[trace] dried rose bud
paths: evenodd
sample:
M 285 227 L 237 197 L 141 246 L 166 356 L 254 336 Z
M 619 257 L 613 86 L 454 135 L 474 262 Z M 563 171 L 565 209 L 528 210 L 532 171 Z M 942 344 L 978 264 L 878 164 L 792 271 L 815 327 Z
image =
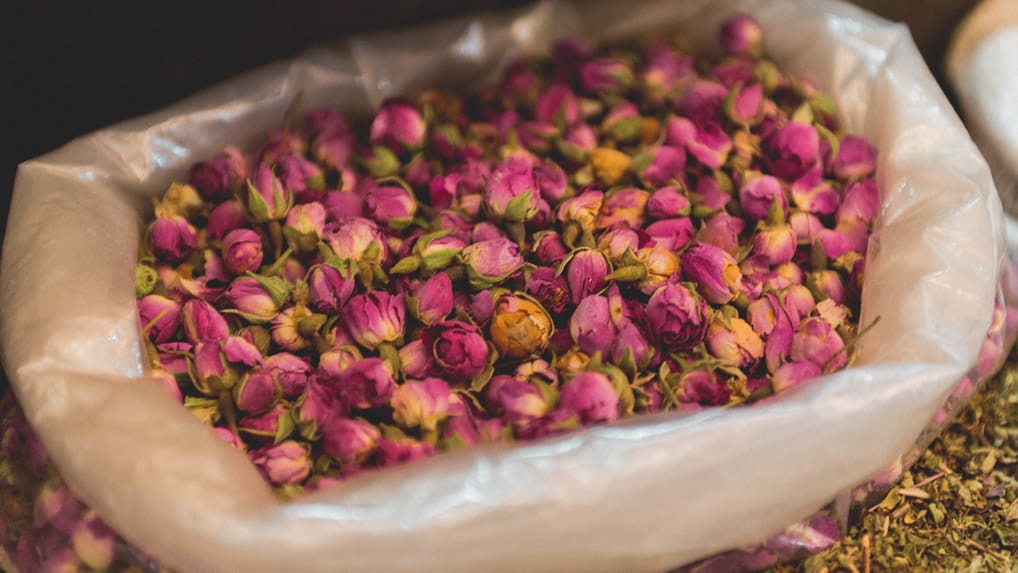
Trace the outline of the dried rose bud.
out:
M 744 182 L 739 191 L 739 200 L 745 214 L 754 219 L 766 219 L 776 200 L 783 213 L 787 212 L 787 199 L 782 184 L 777 178 L 752 172 L 746 174 Z
M 112 530 L 94 511 L 90 510 L 84 514 L 71 535 L 71 543 L 77 556 L 84 565 L 93 570 L 106 570 L 111 566 L 115 557 L 115 546 L 116 536 Z
M 192 344 L 225 340 L 229 334 L 229 329 L 222 315 L 209 303 L 199 300 L 190 300 L 183 305 L 182 320 L 187 338 Z
M 328 315 L 335 315 L 340 311 L 352 294 L 356 285 L 355 279 L 339 269 L 327 264 L 313 266 L 307 276 L 308 292 L 308 299 L 312 307 L 321 312 Z
M 275 163 L 274 170 L 282 184 L 283 188 L 291 192 L 299 193 L 311 190 L 322 190 L 325 186 L 325 179 L 324 174 L 319 166 L 308 160 L 302 155 L 288 153 L 280 156 Z
M 364 196 L 364 206 L 366 215 L 380 224 L 394 229 L 401 230 L 411 224 L 417 209 L 417 203 L 415 198 L 409 190 L 399 185 L 378 186 Z
M 623 325 L 619 328 L 618 333 L 612 345 L 609 358 L 616 364 L 622 365 L 630 361 L 638 372 L 646 367 L 654 354 L 654 350 L 644 334 L 638 326 L 631 321 L 625 321 Z
M 271 164 L 275 162 L 283 155 L 289 153 L 294 153 L 303 154 L 306 148 L 304 134 L 298 131 L 285 128 L 271 132 L 267 141 L 256 157 L 257 162 L 262 162 L 267 164 Z
M 384 264 L 387 258 L 388 252 L 384 239 L 377 226 L 373 221 L 359 217 L 352 217 L 340 221 L 336 229 L 325 233 L 324 240 L 339 259 L 378 264 Z
M 540 417 L 548 411 L 548 404 L 542 392 L 530 384 L 507 375 L 501 375 L 493 378 L 489 383 L 486 389 L 486 402 L 491 409 L 509 421 L 525 420 Z
M 598 293 L 608 286 L 608 276 L 611 272 L 610 260 L 600 251 L 588 249 L 583 249 L 573 253 L 566 266 L 566 276 L 573 304 L 577 304 L 589 295 Z
M 222 240 L 225 235 L 233 230 L 247 226 L 248 222 L 244 214 L 242 206 L 236 200 L 230 199 L 216 206 L 209 215 L 206 230 L 209 236 L 217 240 Z
M 197 246 L 198 239 L 196 230 L 186 219 L 180 216 L 157 216 L 156 220 L 151 223 L 148 230 L 148 246 L 151 253 L 159 260 L 169 262 L 177 262 L 189 255 Z
M 683 148 L 664 145 L 647 148 L 632 158 L 632 165 L 633 173 L 646 185 L 652 187 L 659 187 L 683 178 L 686 160 L 686 154 Z
M 666 284 L 657 290 L 651 297 L 646 308 L 646 319 L 651 334 L 662 349 L 669 352 L 688 350 L 703 341 L 706 333 L 708 307 L 706 301 L 690 289 L 681 284 Z
M 760 257 L 770 265 L 777 265 L 791 261 L 795 254 L 798 242 L 795 233 L 790 225 L 768 226 L 758 231 L 753 238 L 753 254 Z
M 866 178 L 851 184 L 845 189 L 840 207 L 837 214 L 838 222 L 852 220 L 870 224 L 875 218 L 880 205 L 878 191 L 875 179 L 871 178 Z
M 563 242 L 560 234 L 556 231 L 542 231 L 535 234 L 533 238 L 534 244 L 532 250 L 540 263 L 546 265 L 555 265 L 561 262 L 568 254 L 568 249 Z
M 300 252 L 314 252 L 319 238 L 323 235 L 326 223 L 327 213 L 322 203 L 316 201 L 294 206 L 288 214 L 286 220 L 286 226 L 291 247 Z
M 537 213 L 540 192 L 532 164 L 520 158 L 511 158 L 499 164 L 493 169 L 484 193 L 484 203 L 485 211 L 490 218 L 497 221 L 504 220 L 512 222 L 522 222 L 532 220 Z
M 251 461 L 267 479 L 271 483 L 276 486 L 298 484 L 309 476 L 312 464 L 307 447 L 293 440 L 288 440 L 277 444 L 253 451 L 248 455 Z
M 619 399 L 608 377 L 598 372 L 582 372 L 561 387 L 559 407 L 578 416 L 582 424 L 589 424 L 614 421 L 619 418 Z
M 745 84 L 739 83 L 734 85 L 724 103 L 725 112 L 729 119 L 742 126 L 749 127 L 755 125 L 761 120 L 765 110 L 764 103 L 765 103 L 763 86 L 756 83 Z
M 433 362 L 443 377 L 454 382 L 465 382 L 471 380 L 480 374 L 488 364 L 489 354 L 488 346 L 475 325 L 455 320 L 449 320 L 424 329 L 422 336 L 423 343 L 431 352 Z
M 798 284 L 794 284 L 787 287 L 781 291 L 780 296 L 781 307 L 785 310 L 792 328 L 798 328 L 801 321 L 808 316 L 815 306 L 815 300 L 809 289 L 802 285 Z
M 809 273 L 806 279 L 806 285 L 817 301 L 821 301 L 826 299 L 830 299 L 839 304 L 844 304 L 846 296 L 845 286 L 841 277 L 837 271 L 828 269 Z
M 874 172 L 876 164 L 876 151 L 864 137 L 848 135 L 841 139 L 837 154 L 832 163 L 831 169 L 836 177 L 847 180 L 859 179 L 870 175 Z
M 548 267 L 539 267 L 531 271 L 527 277 L 525 291 L 538 301 L 553 314 L 561 314 L 568 308 L 570 300 L 570 293 L 569 286 L 565 278 L 557 275 L 555 269 Z
M 618 332 L 617 324 L 623 321 L 621 309 L 617 309 L 614 313 L 608 298 L 603 296 L 591 295 L 580 301 L 570 318 L 569 331 L 573 340 L 584 353 L 591 355 L 599 352 L 607 356 Z
M 597 247 L 608 255 L 614 261 L 619 261 L 628 250 L 634 252 L 639 248 L 641 240 L 640 234 L 633 228 L 626 226 L 618 226 L 607 229 L 599 236 Z
M 824 372 L 830 372 L 842 368 L 847 360 L 845 345 L 841 337 L 830 323 L 819 317 L 812 317 L 802 322 L 792 341 L 790 356 L 792 361 L 805 362 L 811 362 L 817 366 Z
M 500 227 L 489 221 L 482 221 L 473 227 L 471 235 L 471 242 L 480 242 L 488 240 L 504 238 L 506 236 Z
M 547 160 L 534 166 L 534 173 L 540 192 L 541 199 L 548 203 L 557 203 L 566 197 L 570 191 L 566 174 L 558 164 L 550 160 Z
M 540 354 L 547 347 L 554 325 L 548 312 L 537 302 L 524 295 L 518 294 L 504 294 L 495 301 L 490 328 L 491 340 L 502 358 L 524 359 L 533 354 Z
M 587 94 L 594 95 L 607 99 L 612 99 L 624 93 L 635 82 L 633 72 L 629 65 L 620 60 L 609 58 L 595 58 L 586 61 L 580 65 L 579 70 L 580 83 L 583 89 Z
M 430 347 L 426 346 L 423 340 L 417 339 L 406 344 L 399 349 L 398 354 L 400 362 L 400 366 L 405 376 L 412 379 L 421 379 L 437 375 L 437 370 L 432 357 L 432 352 Z
M 676 396 L 680 402 L 685 403 L 698 404 L 704 406 L 718 406 L 727 404 L 731 396 L 731 392 L 728 387 L 718 381 L 711 372 L 699 369 L 695 369 L 684 373 L 680 378 L 676 390 Z
M 632 159 L 624 153 L 616 149 L 605 147 L 599 147 L 591 152 L 590 161 L 591 167 L 596 178 L 605 185 L 610 186 L 616 184 L 629 170 L 632 165 Z
M 747 368 L 756 364 L 758 360 L 764 356 L 764 342 L 760 337 L 746 321 L 737 317 L 733 317 L 726 320 L 716 319 L 709 325 L 706 337 L 707 348 L 713 356 L 726 363 L 741 368 Z
M 317 439 L 321 429 L 333 421 L 342 407 L 333 389 L 329 384 L 333 383 L 334 379 L 318 375 L 313 373 L 309 379 L 303 393 L 297 402 L 298 408 L 291 419 L 300 429 L 301 435 L 308 439 Z M 285 407 L 277 404 L 276 409 L 281 408 L 285 411 Z
M 500 238 L 471 244 L 462 250 L 458 257 L 466 267 L 470 284 L 476 290 L 488 289 L 506 280 L 523 266 L 524 261 L 516 244 L 505 238 Z
M 775 393 L 785 391 L 813 378 L 819 377 L 822 373 L 820 368 L 812 362 L 787 362 L 778 368 L 772 377 L 772 386 Z
M 717 123 L 708 122 L 700 125 L 697 129 L 695 137 L 686 143 L 686 152 L 693 157 L 701 164 L 712 169 L 718 169 L 725 163 L 733 147 L 732 140 Z
M 756 333 L 761 336 L 765 337 L 771 333 L 774 329 L 782 325 L 787 326 L 788 320 L 782 307 L 776 296 L 768 292 L 762 297 L 750 303 L 746 310 L 746 319 Z
M 653 102 L 663 101 L 673 95 L 677 86 L 682 79 L 695 75 L 692 57 L 677 53 L 671 46 L 664 44 L 652 44 L 643 50 L 643 65 L 638 75 L 639 81 L 643 88 L 647 99 Z
M 297 356 L 286 352 L 280 352 L 266 357 L 263 362 L 263 370 L 271 375 L 282 391 L 282 396 L 286 398 L 295 398 L 303 393 L 312 370 L 306 359 Z M 323 353 L 321 360 L 326 360 L 327 353 Z
M 732 255 L 737 254 L 740 248 L 739 237 L 745 226 L 745 221 L 739 217 L 735 217 L 724 211 L 721 211 L 705 220 L 696 238 L 699 242 L 712 245 L 719 248 Z
M 376 114 L 371 124 L 370 133 L 370 140 L 373 145 L 382 145 L 399 154 L 416 151 L 423 147 L 427 126 L 418 109 L 408 102 L 401 100 L 390 100 L 382 105 Z
M 374 291 L 353 296 L 344 307 L 342 316 L 349 333 L 360 345 L 373 350 L 384 342 L 394 342 L 403 337 L 405 317 L 405 308 L 403 295 L 392 295 L 383 291 Z
M 592 127 L 584 123 L 580 123 L 570 128 L 557 142 L 557 149 L 564 156 L 566 160 L 575 164 L 583 163 L 597 147 L 598 143 L 597 135 Z
M 779 178 L 790 182 L 800 177 L 819 162 L 819 136 L 815 128 L 808 124 L 790 121 L 778 130 L 764 141 L 765 156 L 772 173 Z
M 333 168 L 339 169 L 345 166 L 352 154 L 355 141 L 355 135 L 347 130 L 346 122 L 342 115 L 332 110 L 319 110 L 308 115 L 309 119 L 313 114 L 318 113 L 318 119 L 307 121 L 312 133 L 311 150 L 312 155 L 317 161 Z
M 701 295 L 708 301 L 715 304 L 726 304 L 742 291 L 742 274 L 734 258 L 726 252 L 710 244 L 695 242 L 685 252 L 682 257 L 682 268 L 684 276 L 689 280 L 696 284 Z
M 819 168 L 811 168 L 803 175 L 794 181 L 790 188 L 792 199 L 797 206 L 804 211 L 820 215 L 829 215 L 838 210 L 841 199 L 841 195 L 821 178 L 821 172 Z
M 426 325 L 435 324 L 442 321 L 453 309 L 453 294 L 452 281 L 446 273 L 440 272 L 426 280 L 411 282 L 409 291 L 405 299 L 407 307 L 412 315 Z
M 220 426 L 212 428 L 212 431 L 215 436 L 228 445 L 240 451 L 246 451 L 246 448 L 239 435 L 227 427 Z
M 419 427 L 425 431 L 437 431 L 438 424 L 448 416 L 450 396 L 450 390 L 448 385 L 444 380 L 437 378 L 429 378 L 421 381 L 409 381 L 398 387 L 393 394 L 392 398 L 393 418 L 397 423 L 406 428 L 414 428 Z
M 258 234 L 248 229 L 235 229 L 227 234 L 223 240 L 222 258 L 226 267 L 232 274 L 239 275 L 251 271 L 257 271 L 263 261 L 263 250 L 262 241 Z
M 483 325 L 489 321 L 493 313 L 495 296 L 491 290 L 484 290 L 471 295 L 464 294 L 468 303 L 464 305 L 457 303 L 456 306 L 461 308 L 466 307 L 469 314 L 474 320 L 476 324 Z M 453 295 L 459 296 L 460 292 Z
M 323 451 L 327 454 L 333 456 L 343 464 L 357 464 L 362 462 L 377 448 L 381 435 L 378 429 L 371 424 L 360 420 L 343 418 L 339 418 L 332 421 L 321 429 L 323 441 Z
M 256 368 L 247 373 L 233 388 L 234 402 L 239 410 L 256 414 L 266 411 L 278 402 L 282 396 L 282 389 L 270 372 L 263 368 Z
M 717 123 L 722 121 L 723 102 L 730 90 L 722 84 L 714 81 L 701 79 L 694 82 L 681 97 L 676 106 L 677 113 L 698 125 L 712 122 Z
M 568 85 L 560 83 L 555 83 L 545 89 L 538 98 L 534 108 L 535 117 L 541 121 L 564 127 L 572 125 L 580 119 L 580 113 L 579 104 L 575 95 Z
M 395 382 L 387 362 L 379 358 L 372 357 L 363 359 L 346 369 L 337 379 L 326 381 L 334 389 L 338 400 L 347 409 L 365 409 L 385 405 L 391 399 L 395 386 Z
M 563 201 L 558 208 L 557 217 L 561 223 L 575 222 L 584 230 L 593 230 L 597 224 L 604 200 L 604 193 L 592 190 L 583 192 L 576 196 Z
M 405 463 L 425 458 L 435 453 L 435 447 L 432 443 L 425 441 L 421 442 L 408 438 L 398 440 L 391 440 L 384 438 L 379 442 L 378 453 L 378 462 L 381 467 Z
M 606 114 L 601 126 L 602 132 L 607 134 L 617 142 L 631 142 L 639 138 L 642 119 L 637 106 L 627 101 L 622 101 L 616 105 Z
M 248 180 L 246 192 L 243 196 L 246 208 L 252 221 L 256 223 L 263 223 L 274 220 L 281 220 L 286 216 L 293 203 L 293 193 L 286 190 L 267 164 L 263 163 L 256 168 L 254 180 Z
M 721 47 L 727 54 L 741 56 L 758 57 L 762 52 L 762 30 L 758 22 L 748 15 L 739 13 L 729 18 L 720 26 L 719 41 Z
M 824 228 L 823 223 L 813 214 L 802 211 L 794 211 L 789 214 L 788 221 L 792 228 L 796 236 L 798 242 L 802 244 L 813 244 L 814 241 L 819 238 L 820 233 Z
M 246 169 L 246 162 L 240 151 L 233 147 L 226 147 L 224 152 L 206 161 L 196 163 L 188 170 L 187 177 L 188 183 L 198 189 L 206 198 L 214 200 L 223 199 L 229 196 L 240 188 L 244 180 Z
M 231 283 L 226 292 L 226 297 L 232 307 L 248 320 L 252 322 L 261 323 L 270 321 L 278 314 L 280 306 L 285 302 L 288 293 L 277 281 L 244 277 L 240 277 Z
M 326 211 L 327 221 L 342 221 L 350 218 L 363 217 L 363 197 L 355 192 L 327 192 L 321 202 Z
M 138 312 L 142 328 L 147 329 L 147 335 L 154 343 L 159 344 L 169 342 L 173 337 L 180 325 L 181 308 L 177 302 L 159 295 L 148 295 L 138 301 Z
M 687 217 L 677 217 L 657 221 L 647 226 L 645 231 L 649 238 L 649 243 L 654 246 L 676 252 L 681 250 L 693 237 L 696 231 L 691 219 Z
M 636 253 L 637 265 L 642 266 L 645 275 L 635 283 L 642 293 L 651 295 L 680 270 L 680 258 L 669 249 L 656 246 L 639 249 Z M 624 267 L 617 272 L 623 272 Z
M 651 194 L 648 199 L 646 205 L 646 214 L 650 217 L 656 219 L 666 219 L 674 217 L 684 217 L 689 215 L 690 211 L 690 202 L 681 188 L 673 186 L 667 186 L 658 189 Z
M 607 194 L 597 222 L 597 228 L 606 228 L 619 225 L 627 225 L 635 227 L 642 226 L 645 216 L 645 208 L 649 195 L 647 191 L 633 187 L 626 187 L 620 189 L 616 189 Z

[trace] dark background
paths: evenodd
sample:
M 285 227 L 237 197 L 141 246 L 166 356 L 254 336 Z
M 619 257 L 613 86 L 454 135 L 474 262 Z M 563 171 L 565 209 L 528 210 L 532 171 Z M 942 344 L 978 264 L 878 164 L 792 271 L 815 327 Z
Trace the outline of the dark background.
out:
M 155 110 L 213 83 L 272 60 L 292 56 L 310 44 L 373 29 L 390 28 L 447 17 L 467 11 L 502 9 L 526 4 L 524 0 L 377 0 L 373 2 L 315 1 L 274 2 L 266 0 L 244 2 L 182 1 L 161 3 L 130 1 L 6 0 L 0 10 L 0 37 L 4 75 L 0 93 L 1 141 L 6 141 L 0 165 L 0 227 L 4 228 L 16 166 L 20 162 L 62 145 L 76 136 L 129 117 Z M 932 68 L 937 74 L 950 32 L 975 0 L 859 0 L 862 5 L 889 18 L 907 22 Z

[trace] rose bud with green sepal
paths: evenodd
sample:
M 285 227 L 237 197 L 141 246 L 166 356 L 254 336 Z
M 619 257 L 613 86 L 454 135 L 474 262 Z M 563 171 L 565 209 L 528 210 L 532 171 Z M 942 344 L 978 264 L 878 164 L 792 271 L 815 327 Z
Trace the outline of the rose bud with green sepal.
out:
M 742 274 L 736 261 L 730 254 L 715 246 L 705 243 L 693 242 L 682 256 L 682 271 L 686 279 L 694 283 L 702 296 L 709 302 L 716 304 L 726 304 L 742 292 Z
M 251 221 L 258 224 L 284 219 L 291 207 L 294 200 L 292 192 L 284 188 L 282 183 L 273 173 L 269 165 L 262 163 L 255 170 L 254 178 L 247 181 L 246 193 L 242 194 L 245 208 Z
M 384 103 L 373 118 L 370 129 L 370 140 L 373 145 L 386 147 L 396 153 L 401 155 L 418 151 L 423 146 L 427 129 L 427 125 L 419 110 L 412 104 L 404 100 L 395 99 Z
M 254 465 L 270 483 L 276 486 L 299 484 L 310 475 L 312 463 L 307 446 L 293 440 L 288 440 L 280 443 L 253 451 L 249 453 L 249 458 Z
M 488 289 L 503 282 L 520 269 L 524 263 L 524 259 L 520 254 L 518 246 L 507 238 L 500 238 L 471 244 L 462 250 L 459 255 L 460 261 L 466 266 L 469 283 L 476 290 Z
M 343 464 L 357 464 L 361 463 L 376 450 L 381 434 L 377 427 L 359 419 L 337 418 L 326 425 L 321 429 L 322 439 L 322 448 L 325 453 L 337 459 Z
M 180 326 L 181 310 L 179 303 L 163 296 L 152 294 L 144 297 L 137 302 L 138 312 L 143 332 L 153 343 L 158 344 L 170 342 Z
M 178 262 L 190 255 L 198 244 L 197 230 L 183 217 L 179 216 L 160 215 L 149 226 L 147 239 L 148 249 L 158 260 L 173 263 Z

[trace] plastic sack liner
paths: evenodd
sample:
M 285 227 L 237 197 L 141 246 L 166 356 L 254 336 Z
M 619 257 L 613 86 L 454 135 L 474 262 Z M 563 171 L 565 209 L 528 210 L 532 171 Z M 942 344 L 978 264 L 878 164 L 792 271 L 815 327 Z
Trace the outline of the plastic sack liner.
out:
M 13 389 L 57 466 L 76 492 L 126 538 L 174 569 L 189 571 L 656 571 L 763 539 L 828 502 L 834 495 L 884 469 L 911 445 L 956 383 L 973 365 L 992 318 L 1003 251 L 1001 208 L 987 167 L 920 58 L 906 30 L 841 2 L 666 0 L 641 3 L 542 3 L 513 14 L 465 19 L 405 32 L 356 38 L 344 47 L 322 49 L 245 75 L 160 112 L 88 135 L 19 168 L 2 262 L 2 349 Z M 132 276 L 141 225 L 150 211 L 149 200 L 195 161 L 213 154 L 229 143 L 253 143 L 277 124 L 298 90 L 303 90 L 307 109 L 325 104 L 352 113 L 366 112 L 385 97 L 440 84 L 469 89 L 492 77 L 515 53 L 547 51 L 554 38 L 572 35 L 595 41 L 628 38 L 653 29 L 680 30 L 702 46 L 711 45 L 718 22 L 738 8 L 756 16 L 764 27 L 768 51 L 780 65 L 812 77 L 838 101 L 846 131 L 864 134 L 878 147 L 882 207 L 869 252 L 861 321 L 878 323 L 861 341 L 857 365 L 754 407 L 646 416 L 524 445 L 480 447 L 362 476 L 288 503 L 278 502 L 245 457 L 222 442 L 143 374 Z

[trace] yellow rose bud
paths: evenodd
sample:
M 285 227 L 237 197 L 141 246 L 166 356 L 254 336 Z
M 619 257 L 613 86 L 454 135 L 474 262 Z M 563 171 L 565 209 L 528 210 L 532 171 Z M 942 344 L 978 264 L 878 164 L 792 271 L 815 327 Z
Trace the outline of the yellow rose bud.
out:
M 602 147 L 594 150 L 591 155 L 591 164 L 593 168 L 595 176 L 603 183 L 608 186 L 614 185 L 629 170 L 631 163 L 631 158 L 624 153 L 615 149 Z
M 559 371 L 563 373 L 576 373 L 584 370 L 587 366 L 590 360 L 590 356 L 578 349 L 572 349 L 559 357 L 556 366 Z
M 504 294 L 496 300 L 491 321 L 490 332 L 491 340 L 501 356 L 521 359 L 542 352 L 547 346 L 554 327 L 551 317 L 541 305 L 526 295 L 516 294 Z

